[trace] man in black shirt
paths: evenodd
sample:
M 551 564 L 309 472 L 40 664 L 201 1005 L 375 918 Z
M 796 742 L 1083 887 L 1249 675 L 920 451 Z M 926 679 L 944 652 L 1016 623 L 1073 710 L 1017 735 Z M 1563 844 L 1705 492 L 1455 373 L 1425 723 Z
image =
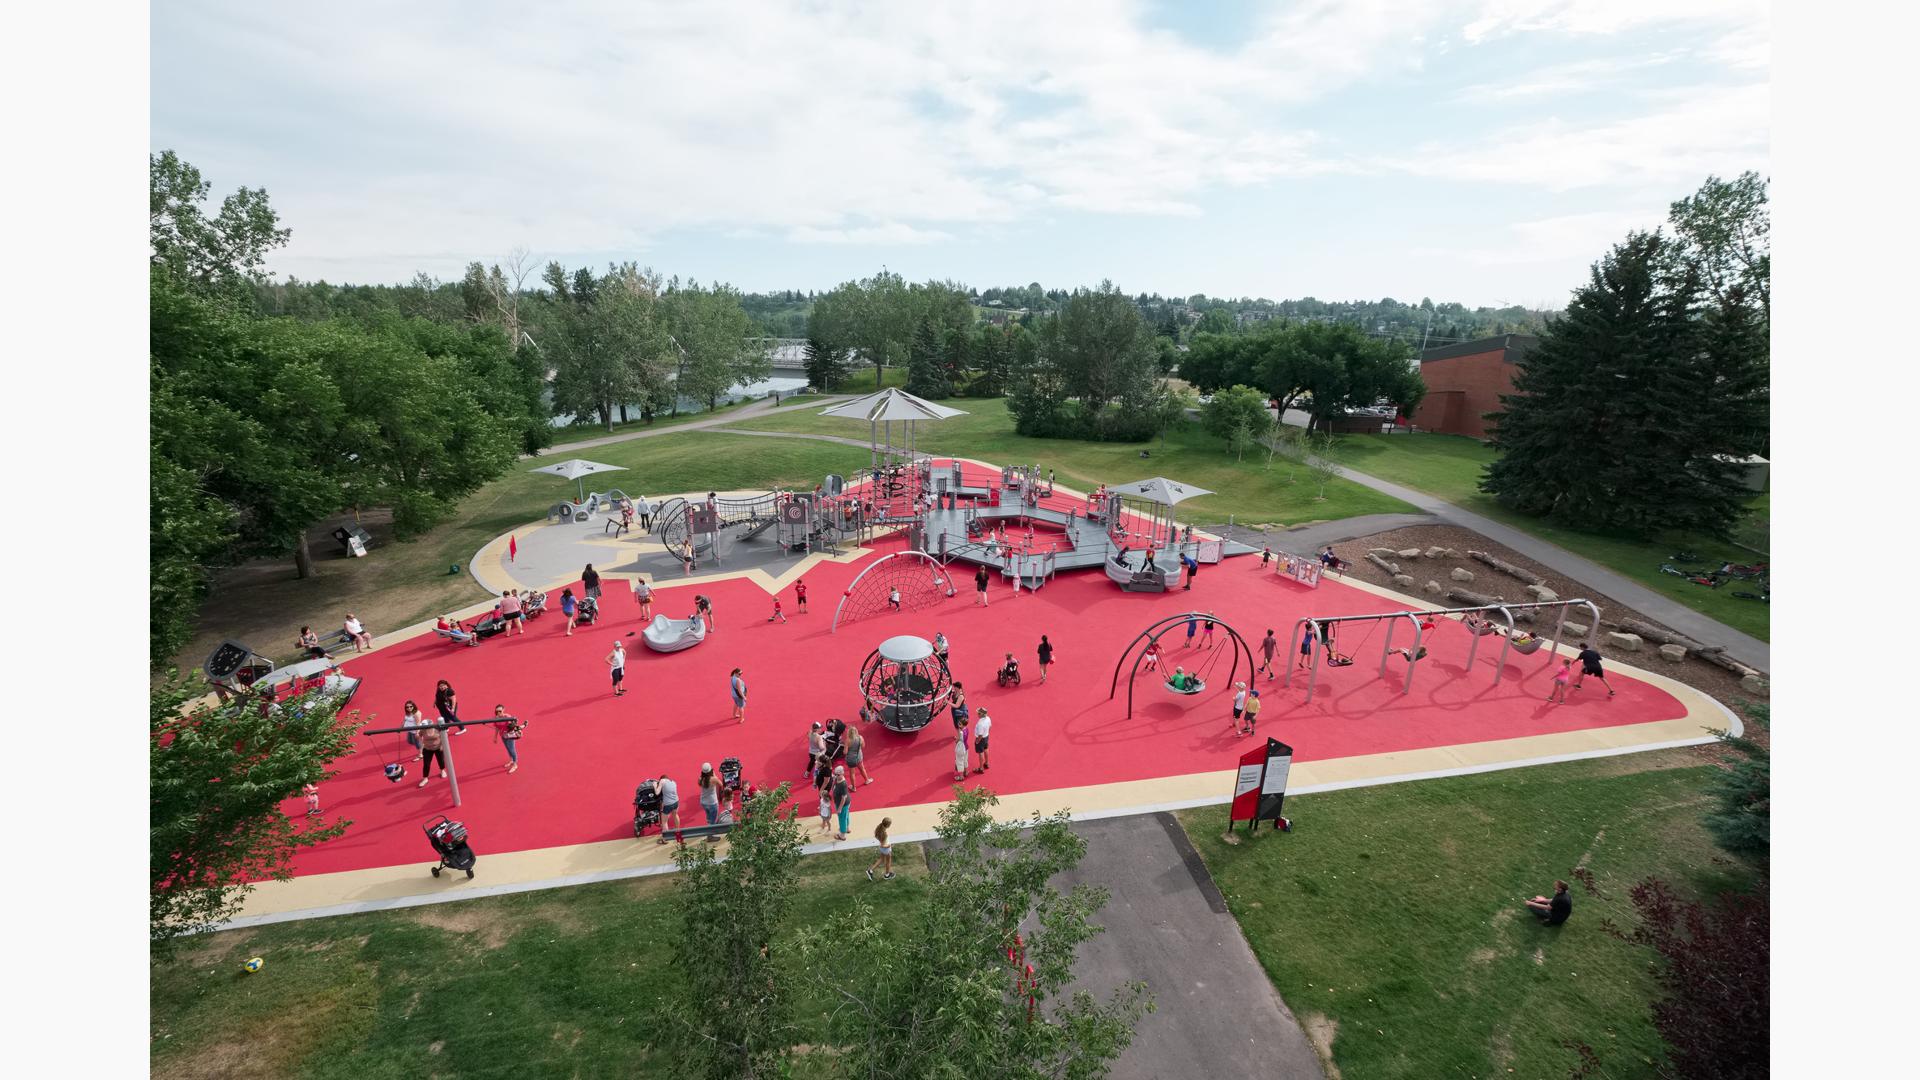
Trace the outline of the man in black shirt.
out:
M 1568 889 L 1568 883 L 1563 880 L 1556 880 L 1554 896 L 1550 899 L 1545 897 L 1537 896 L 1527 901 L 1526 905 L 1541 921 L 1550 926 L 1558 926 L 1565 922 L 1571 913 L 1571 901 Z
M 1606 678 L 1603 671 L 1601 654 L 1589 643 L 1584 644 L 1578 656 L 1582 669 L 1572 687 L 1576 690 L 1580 688 L 1584 678 L 1591 676 L 1599 679 L 1608 689 L 1610 698 L 1616 693 Z

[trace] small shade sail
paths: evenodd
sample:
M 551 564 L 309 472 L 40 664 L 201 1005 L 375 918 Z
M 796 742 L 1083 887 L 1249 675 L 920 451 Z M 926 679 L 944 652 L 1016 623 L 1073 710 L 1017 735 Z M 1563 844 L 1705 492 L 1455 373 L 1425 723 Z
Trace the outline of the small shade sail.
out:
M 611 465 L 580 459 L 570 459 L 565 461 L 531 470 L 531 472 L 551 474 L 567 479 L 574 479 L 580 482 L 580 497 L 584 501 L 584 476 L 601 472 L 616 471 L 625 471 L 625 467 Z
M 823 410 L 820 415 L 848 418 L 872 422 L 889 421 L 938 420 L 966 414 L 964 410 L 953 409 L 927 401 L 897 388 L 889 388 Z
M 1209 490 L 1160 477 L 1154 477 L 1144 480 L 1112 486 L 1109 490 L 1130 498 L 1138 498 L 1171 507 L 1188 498 L 1214 493 Z

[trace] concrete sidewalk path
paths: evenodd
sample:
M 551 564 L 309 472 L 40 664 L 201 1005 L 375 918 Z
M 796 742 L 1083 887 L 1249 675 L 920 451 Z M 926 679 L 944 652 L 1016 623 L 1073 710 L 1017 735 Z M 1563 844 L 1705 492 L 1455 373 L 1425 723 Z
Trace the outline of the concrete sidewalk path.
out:
M 1649 589 L 1587 559 L 1523 531 L 1463 509 L 1430 495 L 1341 466 L 1337 472 L 1343 477 L 1409 503 L 1443 521 L 1476 532 L 1639 611 L 1655 621 L 1707 644 L 1724 646 L 1727 656 L 1763 672 L 1770 672 L 1770 649 L 1768 643 L 1739 631 Z
M 1114 1080 L 1162 1080 L 1175 1077 L 1321 1079 L 1326 1075 L 1310 1042 L 1260 966 L 1196 852 L 1171 813 L 1080 821 L 1072 827 L 1089 844 L 1080 865 L 1054 882 L 1063 889 L 1083 884 L 1108 888 L 1111 900 L 1095 919 L 1106 930 L 1081 947 L 1077 986 L 1103 1002 L 1113 989 L 1133 980 L 1146 981 L 1157 1009 L 1142 1018 L 1133 1041 L 1112 1070 Z
M 730 411 L 708 419 L 619 433 L 557 445 L 543 450 L 539 456 L 569 454 L 586 449 L 639 439 L 712 428 L 742 420 L 810 409 L 823 409 L 850 399 L 842 394 L 791 405 L 774 405 L 770 398 L 760 399 L 736 411 Z

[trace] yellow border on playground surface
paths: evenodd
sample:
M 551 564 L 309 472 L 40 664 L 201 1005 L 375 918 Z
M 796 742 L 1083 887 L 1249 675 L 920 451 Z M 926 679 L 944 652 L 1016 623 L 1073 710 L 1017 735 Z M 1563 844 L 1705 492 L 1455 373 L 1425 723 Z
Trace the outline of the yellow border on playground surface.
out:
M 652 836 L 482 855 L 483 874 L 471 880 L 459 874 L 432 877 L 425 858 L 392 866 L 301 876 L 288 881 L 260 883 L 249 895 L 232 927 L 434 903 L 668 872 L 674 868 L 671 845 L 662 846 Z M 1713 728 L 1741 731 L 1739 717 L 1709 695 L 1659 673 L 1615 662 L 1612 667 L 1670 693 L 1688 709 L 1684 716 L 1667 720 L 1297 763 L 1288 775 L 1290 795 L 1653 750 L 1714 742 Z M 1228 803 L 1237 772 L 1229 768 L 1186 775 L 1002 795 L 995 814 L 1001 821 L 1064 810 L 1083 819 Z M 809 843 L 808 852 L 872 847 L 871 832 L 883 816 L 893 818 L 892 838 L 908 842 L 931 836 L 944 801 L 859 810 L 853 814 L 849 841 Z M 756 569 L 691 576 L 666 583 L 673 586 L 744 577 L 775 593 L 816 563 L 854 561 L 873 550 L 863 547 L 844 555 L 811 554 L 777 577 Z M 497 591 L 524 586 L 505 575 L 505 535 L 483 547 L 475 560 L 475 577 Z M 1413 597 L 1360 580 L 1340 578 L 1340 582 L 1418 611 L 1429 606 Z M 374 651 L 431 632 L 435 623 L 426 621 L 374 638 Z M 490 598 L 454 613 L 465 618 L 491 609 Z M 647 575 L 608 573 L 608 580 Z M 511 535 L 551 526 L 543 521 Z M 1575 649 L 1563 643 L 1560 653 L 1573 656 Z

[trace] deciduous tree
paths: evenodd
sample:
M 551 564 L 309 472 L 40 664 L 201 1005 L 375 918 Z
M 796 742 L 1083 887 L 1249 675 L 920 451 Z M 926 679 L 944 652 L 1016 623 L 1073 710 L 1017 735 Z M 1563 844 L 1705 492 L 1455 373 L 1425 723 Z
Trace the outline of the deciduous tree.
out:
M 249 695 L 223 704 L 189 705 L 206 691 L 203 679 L 197 686 L 174 672 L 150 692 L 150 939 L 165 955 L 179 936 L 211 927 L 235 915 L 256 881 L 289 879 L 294 857 L 300 850 L 341 836 L 352 822 L 345 818 L 292 820 L 281 808 L 307 784 L 320 784 L 335 775 L 330 763 L 349 753 L 359 714 L 341 715 L 342 696 L 315 691 L 272 707 Z

